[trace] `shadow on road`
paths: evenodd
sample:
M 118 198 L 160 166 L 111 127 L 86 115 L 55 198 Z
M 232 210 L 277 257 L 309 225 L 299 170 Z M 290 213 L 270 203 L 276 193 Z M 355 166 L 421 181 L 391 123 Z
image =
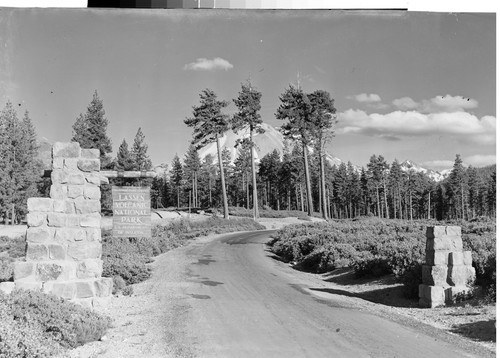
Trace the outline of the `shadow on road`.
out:
M 496 320 L 489 320 L 487 321 L 481 321 L 463 324 L 458 325 L 450 331 L 475 340 L 480 341 L 496 342 L 496 329 L 495 324 Z
M 405 299 L 402 297 L 401 286 L 392 287 L 381 289 L 356 293 L 345 290 L 338 289 L 324 288 L 309 288 L 313 291 L 324 292 L 332 294 L 358 298 L 375 303 L 393 307 L 403 307 L 407 308 L 414 307 L 418 307 L 418 302 L 410 299 Z

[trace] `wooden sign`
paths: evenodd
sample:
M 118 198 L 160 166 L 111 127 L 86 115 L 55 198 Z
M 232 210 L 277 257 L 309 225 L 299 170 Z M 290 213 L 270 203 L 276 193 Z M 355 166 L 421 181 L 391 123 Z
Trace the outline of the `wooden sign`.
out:
M 113 208 L 113 237 L 142 237 L 151 238 L 151 216 L 150 187 L 122 187 L 112 186 Z

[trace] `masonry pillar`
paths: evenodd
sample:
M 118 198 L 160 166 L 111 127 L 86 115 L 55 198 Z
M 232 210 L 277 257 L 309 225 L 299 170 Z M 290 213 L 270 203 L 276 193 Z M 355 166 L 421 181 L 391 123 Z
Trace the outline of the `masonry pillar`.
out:
M 475 279 L 475 271 L 472 265 L 472 260 L 471 251 L 463 251 L 463 245 L 461 235 L 461 228 L 458 226 L 436 226 L 427 228 L 426 237 L 426 262 L 422 268 L 422 279 L 423 283 L 419 287 L 419 306 L 431 308 L 444 305 L 453 302 L 457 294 L 470 291 L 470 285 Z
M 102 249 L 100 223 L 101 219 L 100 192 L 100 170 L 99 149 L 81 149 L 77 142 L 70 143 L 54 143 L 52 150 L 52 166 L 50 198 L 28 198 L 26 261 L 15 263 L 14 274 L 15 288 L 38 289 L 87 306 L 101 305 L 105 299 L 110 297 L 112 288 L 112 278 L 101 277 L 103 266 L 101 257 Z

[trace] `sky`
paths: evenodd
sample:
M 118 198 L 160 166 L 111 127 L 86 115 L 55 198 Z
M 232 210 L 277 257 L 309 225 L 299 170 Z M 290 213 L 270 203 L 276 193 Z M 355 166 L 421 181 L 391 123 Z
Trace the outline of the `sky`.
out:
M 192 114 L 192 107 L 199 104 L 199 93 L 206 88 L 212 88 L 221 99 L 229 100 L 236 98 L 243 82 L 250 78 L 253 85 L 262 92 L 261 113 L 263 121 L 277 127 L 282 124 L 274 115 L 280 103 L 279 96 L 290 84 L 296 85 L 298 80 L 303 91 L 326 90 L 334 97 L 337 116 L 336 135 L 326 149 L 331 155 L 364 167 L 372 154 L 382 155 L 390 163 L 394 160 L 411 160 L 429 168 L 439 170 L 450 168 L 459 153 L 466 164 L 480 167 L 495 163 L 496 141 L 496 42 L 494 13 L 459 13 L 347 11 L 170 10 L 8 9 L 0 9 L 0 107 L 10 100 L 18 109 L 19 117 L 28 109 L 39 136 L 53 142 L 70 140 L 77 115 L 84 113 L 96 89 L 103 102 L 109 124 L 108 131 L 115 153 L 124 138 L 131 146 L 138 127 L 143 130 L 153 164 L 170 163 L 175 154 L 184 156 L 193 132 L 182 121 Z M 233 103 L 227 109 L 228 114 L 234 113 L 236 109 Z

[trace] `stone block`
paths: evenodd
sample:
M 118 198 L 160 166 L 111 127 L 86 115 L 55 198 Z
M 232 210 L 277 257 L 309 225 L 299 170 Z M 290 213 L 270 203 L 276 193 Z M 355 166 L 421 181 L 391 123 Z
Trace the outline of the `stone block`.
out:
M 54 200 L 54 211 L 59 213 L 63 213 L 70 214 L 75 213 L 74 204 L 75 203 L 71 200 Z
M 50 281 L 44 283 L 43 288 L 43 292 L 49 294 L 53 294 L 59 297 L 70 300 L 76 297 L 76 284 L 73 282 L 56 282 Z
M 72 185 L 83 185 L 86 181 L 84 175 L 81 173 L 72 173 L 74 174 L 70 174 L 68 179 L 68 183 Z
M 76 241 L 82 241 L 86 240 L 86 236 L 87 234 L 85 230 L 86 229 L 76 228 L 57 228 L 55 234 L 55 240 L 59 243 L 70 243 Z
M 101 209 L 101 205 L 100 200 L 77 200 L 79 201 L 75 201 L 75 207 L 76 213 L 81 214 L 96 213 L 100 213 Z
M 48 258 L 48 249 L 46 245 L 42 244 L 32 243 L 31 242 L 27 244 L 26 256 L 26 260 L 31 261 L 36 261 L 47 260 Z
M 58 279 L 61 275 L 63 272 L 63 266 L 57 263 L 38 263 L 36 266 L 36 274 L 39 279 L 44 282 L 47 281 L 54 281 Z
M 444 265 L 433 266 L 427 265 L 422 265 L 422 280 L 423 284 L 429 285 L 442 286 L 447 286 L 448 266 Z
M 449 257 L 448 251 L 444 250 L 426 250 L 426 264 L 431 266 L 436 265 L 448 265 Z
M 28 198 L 27 203 L 27 207 L 29 212 L 49 212 L 53 211 L 53 200 L 50 198 Z
M 47 214 L 43 212 L 30 212 L 26 215 L 27 223 L 28 227 L 37 227 L 45 225 L 47 222 Z
M 107 278 L 103 277 L 95 281 L 94 284 L 95 293 L 97 297 L 107 297 L 111 295 L 112 294 L 113 280 L 112 278 Z
M 7 295 L 11 293 L 15 288 L 15 283 L 13 282 L 0 282 L 0 292 L 2 292 Z
M 86 231 L 86 240 L 92 242 L 92 241 L 101 242 L 101 229 L 99 228 L 87 228 Z
M 88 214 L 85 214 L 81 216 L 80 221 L 80 225 L 83 227 L 87 227 L 100 228 L 101 216 L 99 213 L 92 213 Z
M 57 142 L 53 144 L 53 158 L 61 157 L 64 158 L 76 158 L 80 157 L 81 153 L 81 149 L 79 143 L 77 142 Z
M 51 173 L 51 178 L 52 184 L 64 184 L 68 183 L 69 175 L 68 171 L 64 169 L 53 169 Z
M 96 278 L 100 278 L 103 270 L 103 261 L 100 259 L 86 259 L 78 263 L 76 274 L 77 278 L 82 279 Z
M 472 285 L 475 283 L 476 279 L 476 272 L 474 267 L 470 265 L 464 265 L 466 272 L 466 284 L 468 285 Z
M 450 266 L 448 282 L 450 286 L 464 286 L 467 284 L 467 280 L 469 276 L 469 273 L 465 265 L 455 265 L 454 266 Z
M 88 159 L 99 159 L 100 157 L 100 153 L 99 149 L 82 149 L 81 153 L 81 157 Z
M 86 185 L 84 188 L 84 194 L 85 198 L 95 200 L 100 200 L 101 196 L 100 188 L 98 186 L 90 185 Z M 100 207 L 99 210 L 100 212 Z
M 432 308 L 445 305 L 445 288 L 440 286 L 433 286 L 422 284 L 419 287 L 419 305 L 422 307 L 428 307 Z
M 79 169 L 85 172 L 99 171 L 100 169 L 100 160 L 98 159 L 89 159 L 83 158 L 79 160 L 78 160 L 77 164 L 78 168 Z
M 48 226 L 53 227 L 66 227 L 67 225 L 67 214 L 61 213 L 57 213 L 53 212 L 55 213 L 49 213 L 48 216 Z
M 79 185 L 69 185 L 68 188 L 68 197 L 74 199 L 83 196 L 83 186 Z
M 76 214 L 68 214 L 67 217 L 67 227 L 74 228 L 80 227 L 80 215 Z
M 470 251 L 463 251 L 463 261 L 464 265 L 471 266 L 472 264 L 472 252 Z
M 15 287 L 16 289 L 33 290 L 41 291 L 42 287 L 42 282 L 38 281 L 26 280 L 16 280 L 15 283 Z
M 53 199 L 61 200 L 65 200 L 68 198 L 67 191 L 67 185 L 57 184 L 52 184 L 50 190 L 50 197 Z
M 52 169 L 63 169 L 64 167 L 64 158 L 59 157 L 57 158 L 53 158 L 52 163 Z
M 49 254 L 49 258 L 52 260 L 65 260 L 66 256 L 66 251 L 65 246 L 57 244 L 48 244 Z
M 427 239 L 426 244 L 426 250 L 441 250 L 456 251 L 460 251 L 463 249 L 463 245 L 462 240 L 460 236 L 442 236 L 431 239 Z
M 54 229 L 49 227 L 29 227 L 27 230 L 26 237 L 26 241 L 29 243 L 41 243 L 52 240 L 54 237 Z
M 450 252 L 449 255 L 449 265 L 463 265 L 464 263 L 464 256 L 462 251 L 459 251 L 455 252 Z
M 67 158 L 65 159 L 64 160 L 64 167 L 65 169 L 74 170 L 72 171 L 78 170 L 78 164 L 79 158 Z
M 76 288 L 76 298 L 78 299 L 83 298 L 94 297 L 95 295 L 94 286 L 95 280 L 91 279 L 93 280 L 85 280 L 77 281 L 75 282 Z
M 79 242 L 70 243 L 67 250 L 67 255 L 73 259 L 77 261 L 81 261 L 87 259 L 97 259 L 101 257 L 102 249 L 102 245 L 97 242 L 86 242 L 83 241 Z
M 84 173 L 87 183 L 99 186 L 101 183 L 101 179 L 99 173 L 95 172 L 92 172 L 88 173 Z
M 446 226 L 430 226 L 432 227 L 427 227 L 426 232 L 426 236 L 428 239 L 432 239 L 438 237 L 446 236 Z
M 449 236 L 461 236 L 461 227 L 459 226 L 446 226 L 446 234 Z
M 17 280 L 25 278 L 32 276 L 34 276 L 35 272 L 35 266 L 34 262 L 30 262 L 18 261 L 14 263 L 14 280 L 18 281 Z

